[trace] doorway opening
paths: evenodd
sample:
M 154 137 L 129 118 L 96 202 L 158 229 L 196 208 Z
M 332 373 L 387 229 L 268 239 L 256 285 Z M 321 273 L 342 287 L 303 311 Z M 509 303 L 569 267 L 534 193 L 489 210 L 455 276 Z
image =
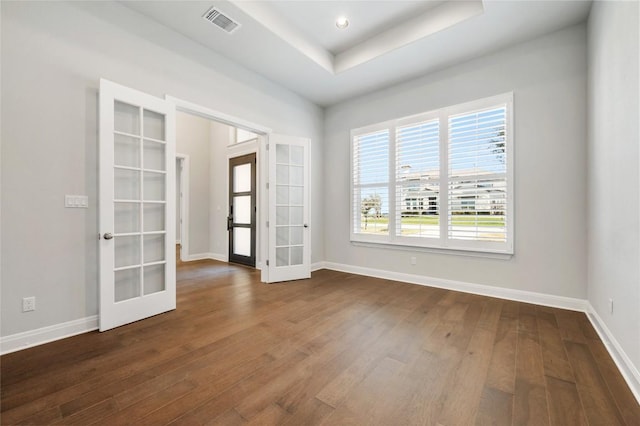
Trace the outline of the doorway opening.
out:
M 176 220 L 177 240 L 177 248 L 181 254 L 176 259 L 183 262 L 208 259 L 241 264 L 263 270 L 262 244 L 266 244 L 266 234 L 261 235 L 260 222 L 261 214 L 265 219 L 268 212 L 261 204 L 266 198 L 266 191 L 260 191 L 260 182 L 267 182 L 261 173 L 265 172 L 260 164 L 268 130 L 229 120 L 221 120 L 219 116 L 192 107 L 186 108 L 176 105 L 176 146 L 177 158 L 176 169 L 180 176 L 176 181 L 176 199 L 182 206 Z M 238 158 L 253 160 L 247 167 L 237 164 Z M 243 187 L 245 177 L 248 177 L 249 189 Z M 246 169 L 250 170 L 247 176 L 241 172 Z

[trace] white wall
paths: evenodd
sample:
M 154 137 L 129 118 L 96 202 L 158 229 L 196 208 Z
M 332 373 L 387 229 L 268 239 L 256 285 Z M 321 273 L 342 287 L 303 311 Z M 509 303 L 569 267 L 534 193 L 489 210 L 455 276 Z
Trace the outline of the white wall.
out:
M 211 143 L 210 176 L 212 183 L 210 197 L 210 252 L 219 258 L 228 259 L 228 233 L 227 228 L 228 206 L 228 147 L 230 140 L 230 127 L 220 123 L 213 123 L 210 134 Z
M 1 335 L 5 336 L 97 314 L 97 233 L 97 102 L 99 78 L 105 78 L 159 97 L 168 94 L 272 128 L 276 132 L 311 137 L 313 178 L 312 187 L 312 205 L 321 205 L 322 133 L 323 111 L 315 105 L 178 34 L 114 2 L 1 2 L 1 39 L 2 157 L 1 161 L 2 205 Z M 312 257 L 316 262 L 323 259 L 322 218 L 316 214 L 313 219 Z M 84 194 L 89 195 L 90 209 L 63 209 L 64 194 Z M 20 313 L 23 296 L 37 296 L 37 311 Z
M 325 213 L 327 224 L 325 232 L 326 261 L 351 265 L 569 297 L 586 299 L 586 68 L 586 25 L 579 25 L 454 67 L 328 108 L 325 113 Z M 515 255 L 509 260 L 482 258 L 358 246 L 349 242 L 349 135 L 350 129 L 498 94 L 514 91 L 515 146 Z M 410 266 L 410 256 L 417 257 L 417 265 Z
M 210 136 L 211 128 L 209 120 L 193 115 L 177 112 L 176 117 L 176 153 L 188 155 L 190 160 L 189 183 L 189 212 L 188 251 L 189 255 L 205 254 L 209 252 L 209 235 L 210 231 L 209 214 L 211 185 L 210 170 L 210 159 L 211 143 Z
M 636 367 L 636 375 L 640 369 L 640 206 L 639 196 L 640 168 L 639 153 L 640 135 L 639 80 L 639 6 L 637 2 L 594 2 L 589 21 L 589 142 L 588 161 L 589 205 L 588 300 Z M 609 310 L 609 298 L 614 300 L 613 314 Z

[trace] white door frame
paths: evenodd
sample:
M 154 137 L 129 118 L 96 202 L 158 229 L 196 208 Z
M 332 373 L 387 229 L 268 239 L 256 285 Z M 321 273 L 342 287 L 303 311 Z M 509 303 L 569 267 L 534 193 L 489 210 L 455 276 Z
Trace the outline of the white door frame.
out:
M 265 184 L 268 180 L 267 148 L 268 138 L 273 130 L 267 127 L 187 101 L 166 94 L 164 99 L 173 104 L 176 110 L 250 131 L 259 135 L 256 154 L 257 158 L 257 194 L 259 215 L 257 219 L 256 268 L 261 269 L 261 280 L 266 282 L 268 271 L 262 264 L 268 255 L 268 247 L 266 221 L 268 214 L 268 195 Z M 236 156 L 243 150 L 239 146 L 237 152 L 234 148 L 231 155 Z M 228 195 L 227 193 L 226 209 L 228 213 Z M 228 234 L 226 247 L 228 247 Z
M 180 252 L 180 260 L 184 262 L 189 259 L 189 228 L 189 187 L 190 165 L 190 160 L 189 155 L 176 153 L 176 159 L 180 160 L 181 164 L 180 173 L 180 188 L 176 188 L 176 195 L 180 205 L 180 217 L 181 221 L 180 228 L 180 243 L 181 247 Z

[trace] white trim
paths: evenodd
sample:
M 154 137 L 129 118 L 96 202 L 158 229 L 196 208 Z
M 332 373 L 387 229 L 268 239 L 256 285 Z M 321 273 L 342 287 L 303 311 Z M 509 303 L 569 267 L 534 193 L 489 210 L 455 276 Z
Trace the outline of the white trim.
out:
M 181 164 L 180 171 L 180 184 L 181 188 L 176 188 L 176 198 L 180 205 L 180 213 L 182 221 L 180 228 L 181 241 L 179 242 L 181 246 L 180 253 L 180 261 L 186 261 L 189 256 L 189 204 L 190 200 L 189 196 L 190 192 L 190 157 L 186 154 L 176 153 L 176 159 L 179 159 Z M 182 193 L 182 197 L 180 197 L 179 193 Z
M 228 262 L 228 254 L 210 253 L 199 253 L 195 254 L 191 254 L 182 261 L 187 261 L 209 260 L 215 260 L 223 262 Z
M 421 285 L 504 299 L 529 303 L 577 311 L 586 312 L 588 302 L 583 299 L 574 298 L 500 287 L 431 277 L 421 275 L 402 273 L 330 262 L 324 262 L 324 268 L 343 272 Z
M 206 119 L 211 119 L 234 127 L 238 127 L 259 134 L 268 134 L 272 132 L 270 128 L 227 114 L 187 101 L 169 95 L 165 95 L 165 99 L 175 105 L 176 110 L 196 115 Z
M 24 332 L 18 333 L 0 338 L 0 354 L 2 355 L 40 345 L 91 331 L 98 329 L 98 315 L 91 316 Z
M 640 402 L 640 372 L 631 360 L 613 334 L 591 304 L 590 302 L 586 302 L 587 306 L 586 314 L 603 343 L 639 404 Z

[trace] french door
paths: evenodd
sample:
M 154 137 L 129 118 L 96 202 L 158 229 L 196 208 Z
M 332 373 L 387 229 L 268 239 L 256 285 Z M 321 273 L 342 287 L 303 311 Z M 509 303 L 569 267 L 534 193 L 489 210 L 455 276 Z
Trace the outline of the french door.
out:
M 175 270 L 175 108 L 166 101 L 103 79 L 100 82 L 100 159 L 99 187 L 100 271 L 100 300 L 99 329 L 103 331 L 174 309 L 176 305 Z
M 255 267 L 256 261 L 256 214 L 257 210 L 256 197 L 256 153 L 233 158 L 229 160 L 229 215 L 227 219 L 227 227 L 229 234 L 229 261 Z
M 268 282 L 276 282 L 310 278 L 309 179 L 309 139 L 275 134 L 270 134 L 269 139 L 269 232 Z

